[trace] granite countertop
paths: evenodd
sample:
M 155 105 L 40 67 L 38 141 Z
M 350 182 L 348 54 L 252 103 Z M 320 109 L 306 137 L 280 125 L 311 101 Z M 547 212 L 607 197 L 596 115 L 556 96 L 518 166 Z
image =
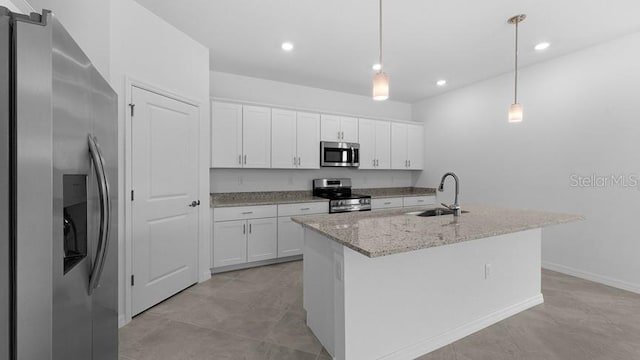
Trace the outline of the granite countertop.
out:
M 416 196 L 433 196 L 437 193 L 435 188 L 409 187 L 395 187 L 391 188 L 373 188 L 355 189 L 351 189 L 354 194 L 369 195 L 373 198 L 389 198 L 393 197 Z
M 462 209 L 469 212 L 461 215 L 456 223 L 452 215 L 429 217 L 420 217 L 406 213 L 434 208 L 435 206 L 407 208 L 369 212 L 359 212 L 344 214 L 315 215 L 291 218 L 296 222 L 369 257 L 376 257 L 440 246 L 548 226 L 582 220 L 583 217 L 576 215 L 527 210 L 520 210 L 474 205 L 463 205 Z
M 312 191 L 274 191 L 272 192 L 248 192 L 226 193 L 214 193 L 210 194 L 211 207 L 224 207 L 245 206 L 272 205 L 292 203 L 317 202 L 328 202 L 328 199 L 313 196 Z
M 225 193 L 214 193 L 210 194 L 210 207 L 219 207 L 250 206 L 263 205 L 272 205 L 293 203 L 316 202 L 325 202 L 329 200 L 313 196 L 312 191 L 271 191 L 269 192 L 247 192 Z M 380 188 L 358 189 L 351 189 L 354 194 L 370 195 L 374 198 L 434 195 L 436 190 L 432 188 L 400 187 L 393 188 Z

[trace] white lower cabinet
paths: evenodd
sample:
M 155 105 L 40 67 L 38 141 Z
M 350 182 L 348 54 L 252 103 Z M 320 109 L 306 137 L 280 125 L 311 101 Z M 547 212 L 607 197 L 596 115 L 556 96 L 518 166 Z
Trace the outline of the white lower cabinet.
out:
M 412 196 L 389 198 L 377 198 L 372 199 L 372 210 L 379 210 L 397 208 L 417 206 L 427 205 L 431 205 L 436 203 L 436 197 L 431 195 L 426 195 L 422 196 Z
M 215 222 L 213 227 L 214 231 L 213 252 L 213 267 L 219 267 L 239 264 L 247 262 L 246 220 L 237 220 L 235 221 L 227 221 Z
M 278 257 L 285 257 L 297 255 L 301 255 L 303 251 L 304 237 L 303 226 L 290 220 L 292 216 L 301 216 L 315 214 L 327 214 L 329 211 L 328 206 L 328 202 L 315 202 L 311 203 L 283 204 L 278 205 Z
M 277 257 L 277 218 L 266 218 L 264 219 L 255 219 L 247 221 L 248 230 L 247 237 L 247 261 L 249 262 L 272 259 Z
M 278 257 L 284 257 L 297 255 L 301 255 L 303 251 L 304 235 L 303 227 L 299 224 L 292 221 L 290 217 L 278 217 Z

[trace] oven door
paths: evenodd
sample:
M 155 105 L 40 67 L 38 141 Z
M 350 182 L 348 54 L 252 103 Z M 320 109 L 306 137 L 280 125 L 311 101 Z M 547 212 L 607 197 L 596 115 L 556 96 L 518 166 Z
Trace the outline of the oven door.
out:
M 320 163 L 322 167 L 359 167 L 359 144 L 357 143 L 322 142 L 320 151 L 321 155 Z

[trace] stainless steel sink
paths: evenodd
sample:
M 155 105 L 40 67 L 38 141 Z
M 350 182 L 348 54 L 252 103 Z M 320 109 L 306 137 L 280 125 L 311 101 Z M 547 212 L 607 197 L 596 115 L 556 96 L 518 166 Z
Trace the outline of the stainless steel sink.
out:
M 450 215 L 454 213 L 454 211 L 446 208 L 436 208 L 434 209 L 430 209 L 425 211 L 417 212 L 410 212 L 406 214 L 408 215 L 412 215 L 424 217 L 429 217 L 446 215 Z M 467 211 L 463 210 L 462 213 L 467 213 L 470 211 Z

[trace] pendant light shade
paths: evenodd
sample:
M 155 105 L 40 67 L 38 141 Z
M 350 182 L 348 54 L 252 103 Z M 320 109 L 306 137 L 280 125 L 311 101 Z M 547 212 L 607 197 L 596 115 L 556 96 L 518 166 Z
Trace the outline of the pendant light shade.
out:
M 380 66 L 378 72 L 374 75 L 373 84 L 373 99 L 377 101 L 381 101 L 389 99 L 389 79 L 387 75 L 383 72 L 382 59 L 382 0 L 379 0 L 379 64 Z
M 389 80 L 387 75 L 383 72 L 379 72 L 374 75 L 373 84 L 373 99 L 377 101 L 387 100 L 389 96 Z
M 513 123 L 522 122 L 523 118 L 523 108 L 521 104 L 517 101 L 518 87 L 518 29 L 519 23 L 526 19 L 526 14 L 519 14 L 521 15 L 516 15 L 508 19 L 508 24 L 515 24 L 515 61 L 514 84 L 514 102 L 510 106 L 508 119 L 509 123 Z
M 518 103 L 515 103 L 510 105 L 509 112 L 509 116 L 508 120 L 510 124 L 511 123 L 521 122 L 523 118 L 523 110 L 522 105 Z

